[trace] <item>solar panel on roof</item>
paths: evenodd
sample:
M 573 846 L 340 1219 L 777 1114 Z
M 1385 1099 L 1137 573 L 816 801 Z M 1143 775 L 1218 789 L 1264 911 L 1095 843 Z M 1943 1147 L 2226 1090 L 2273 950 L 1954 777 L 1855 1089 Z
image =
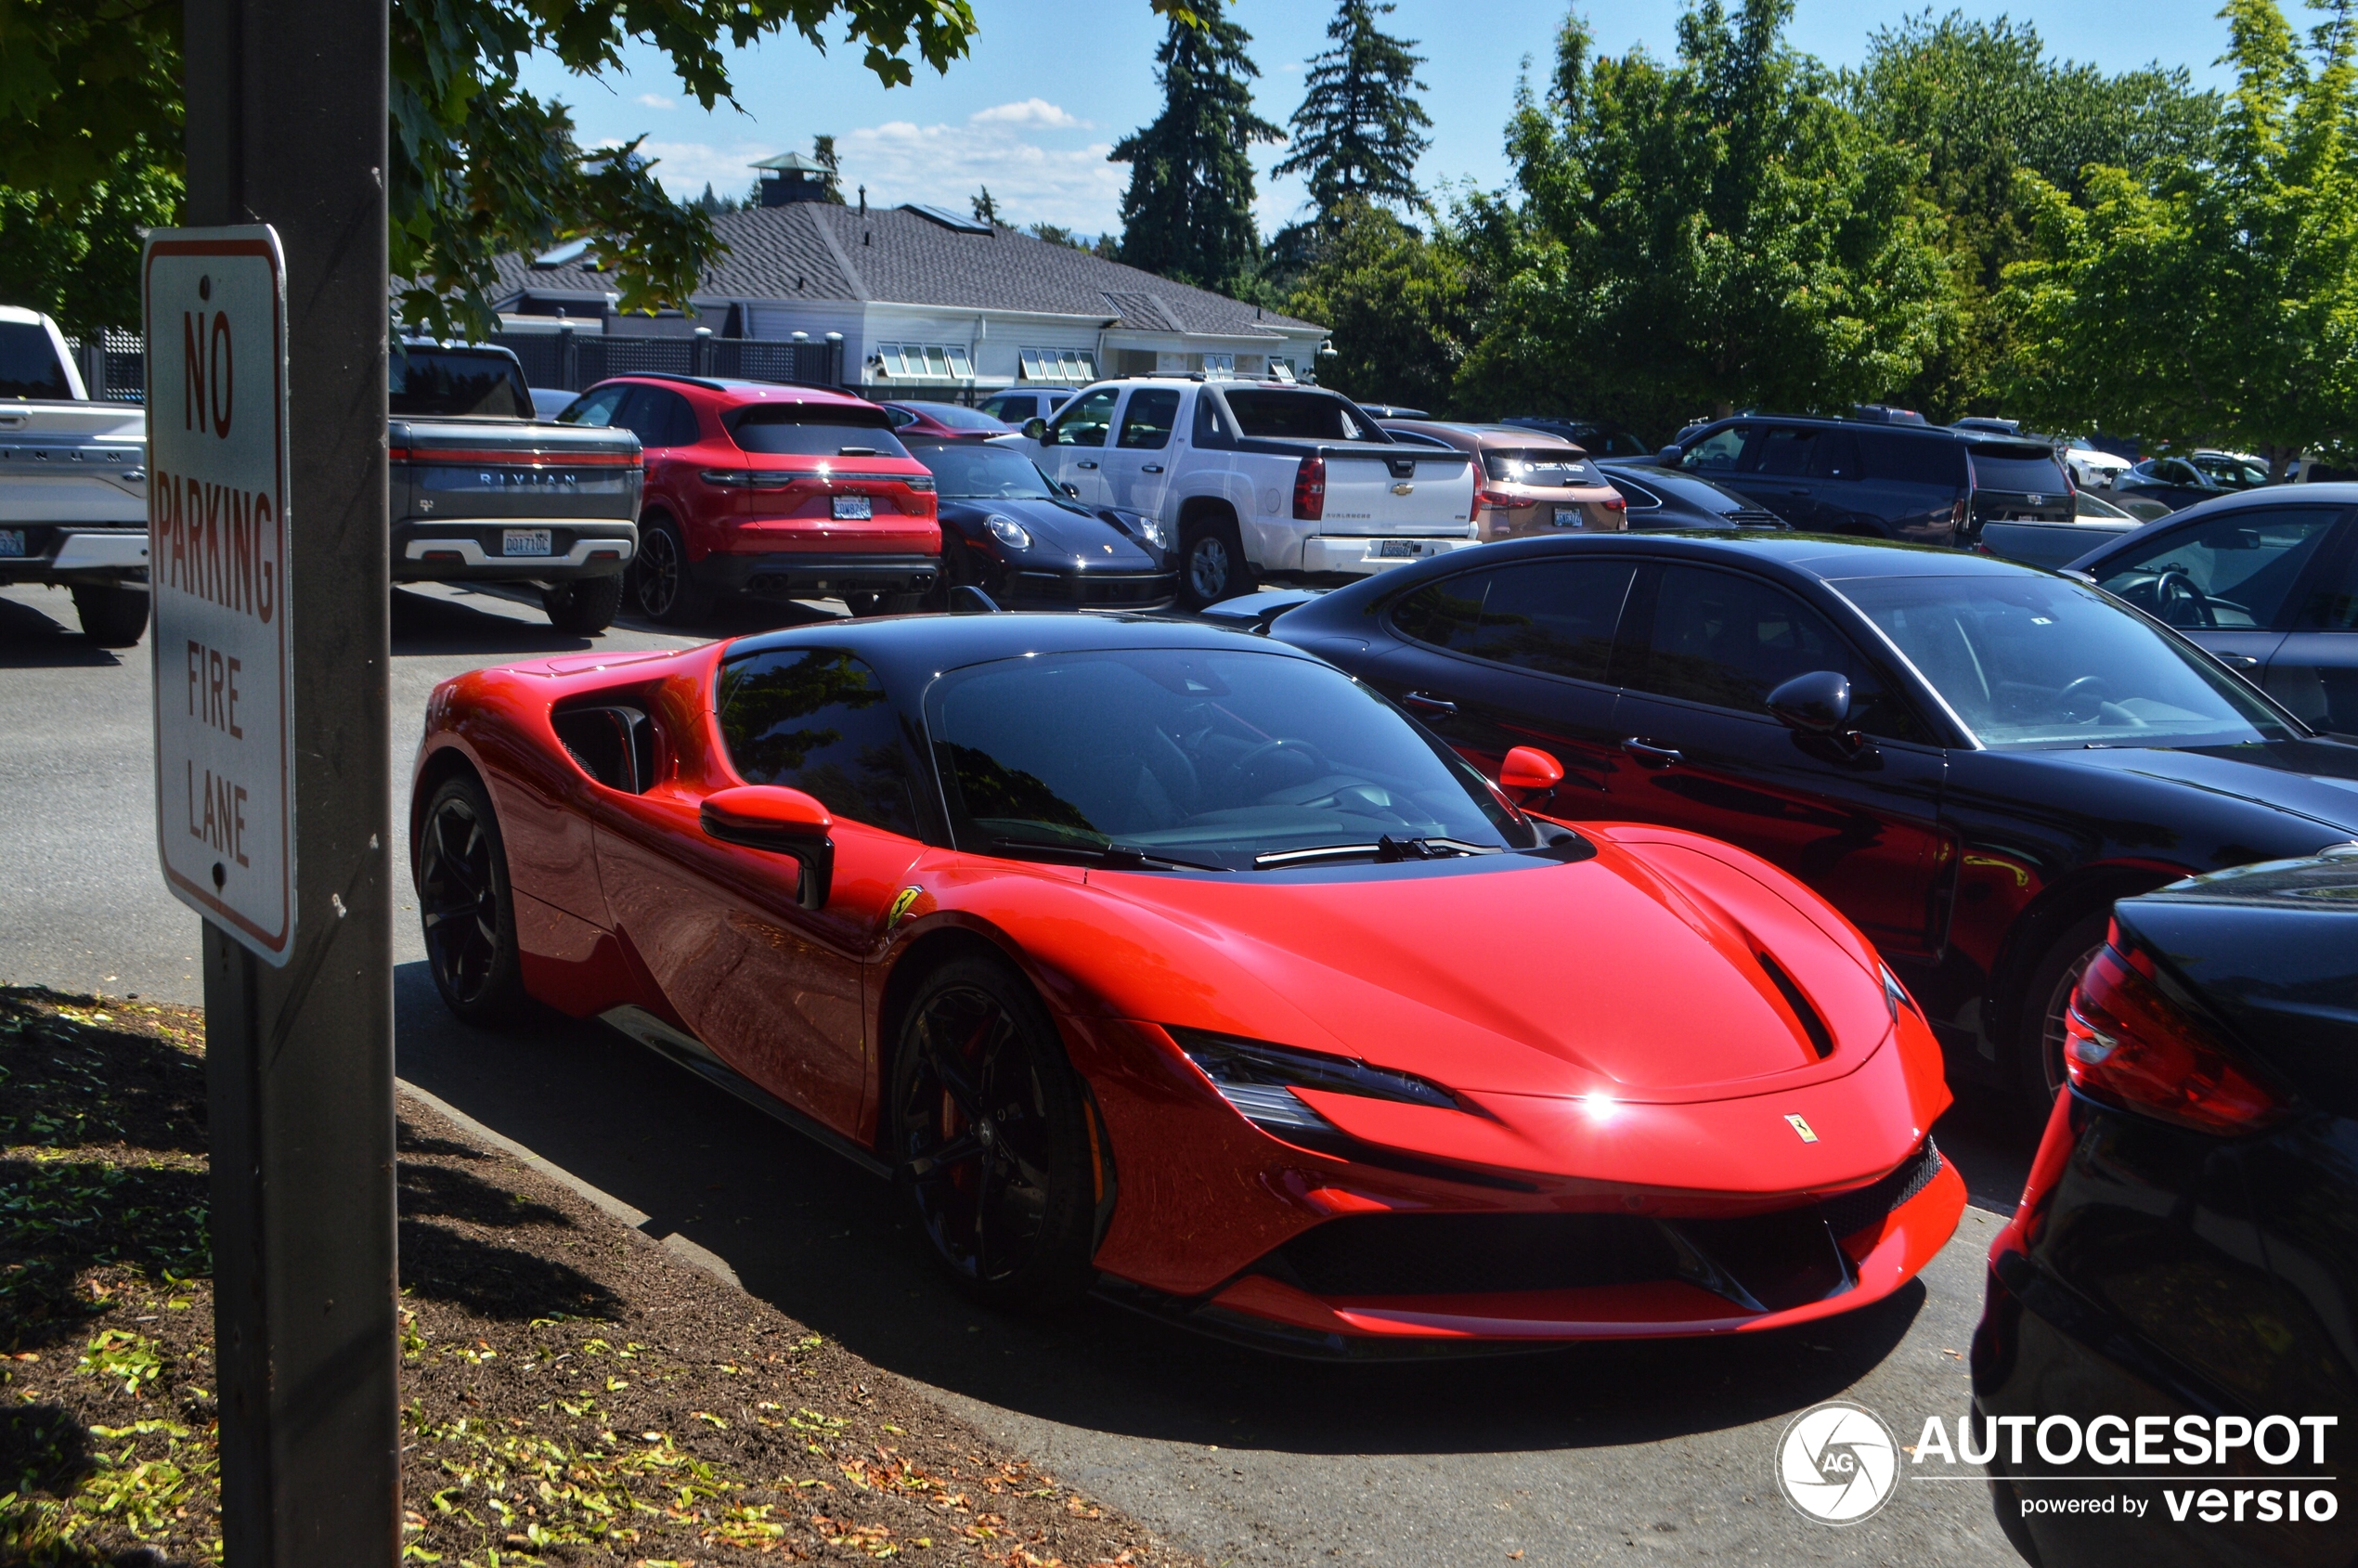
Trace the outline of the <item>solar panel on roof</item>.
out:
M 950 210 L 927 204 L 903 203 L 902 209 L 918 214 L 955 231 L 983 234 L 992 233 L 991 225 L 960 215 Z

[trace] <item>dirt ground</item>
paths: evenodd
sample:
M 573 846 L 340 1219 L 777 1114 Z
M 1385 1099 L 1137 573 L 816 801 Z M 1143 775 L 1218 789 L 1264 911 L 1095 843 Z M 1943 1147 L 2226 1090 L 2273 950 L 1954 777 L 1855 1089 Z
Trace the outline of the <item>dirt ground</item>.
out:
M 401 1378 L 405 1561 L 489 1568 L 537 1562 L 664 1568 L 793 1561 L 1043 1565 L 1198 1564 L 989 1440 L 912 1388 L 745 1294 L 679 1261 L 655 1243 L 405 1097 L 400 1113 Z M 133 1001 L 0 988 L 0 1563 L 149 1565 L 214 1562 L 220 1557 L 201 1012 Z

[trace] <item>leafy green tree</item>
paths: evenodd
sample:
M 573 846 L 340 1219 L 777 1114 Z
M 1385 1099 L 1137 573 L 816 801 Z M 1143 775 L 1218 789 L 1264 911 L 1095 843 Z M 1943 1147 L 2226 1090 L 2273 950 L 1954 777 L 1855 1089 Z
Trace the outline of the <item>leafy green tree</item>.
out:
M 2264 453 L 2276 478 L 2302 449 L 2345 447 L 2358 437 L 2358 0 L 2328 0 L 2303 47 L 2272 0 L 2227 0 L 2235 82 L 2210 158 L 2157 157 L 2142 175 L 2118 166 L 2088 169 L 2084 204 L 2057 184 L 2027 175 L 2036 213 L 2036 257 L 2008 267 L 2000 305 L 2021 316 L 2008 390 L 2028 415 L 2057 425 L 2090 420 L 2167 442 L 2221 441 Z
M 582 148 L 565 105 L 524 91 L 519 74 L 525 57 L 543 52 L 581 76 L 620 70 L 628 43 L 650 43 L 668 58 L 686 91 L 705 108 L 735 100 L 726 51 L 791 32 L 823 48 L 834 24 L 887 85 L 912 81 L 911 53 L 939 71 L 966 52 L 976 25 L 968 0 L 391 0 L 390 267 L 410 282 L 397 303 L 403 317 L 436 330 L 488 328 L 494 256 L 575 236 L 596 236 L 626 310 L 680 304 L 719 248 L 706 213 L 668 199 L 638 145 Z M 143 143 L 168 175 L 181 170 L 183 7 L 162 0 L 0 0 L 0 186 L 71 207 L 78 193 L 110 178 L 128 148 Z
M 1414 74 L 1423 57 L 1411 53 L 1415 44 L 1380 32 L 1377 19 L 1395 6 L 1372 0 L 1341 0 L 1326 33 L 1336 45 L 1309 60 L 1303 102 L 1291 117 L 1293 151 L 1271 170 L 1274 176 L 1302 175 L 1314 204 L 1324 216 L 1353 199 L 1412 209 L 1422 206 L 1425 198 L 1413 178 L 1413 169 L 1430 144 L 1430 119 L 1414 94 L 1424 89 Z
M 1518 231 L 1488 236 L 1483 252 L 1498 280 L 1483 336 L 1459 374 L 1470 401 L 1488 402 L 1509 391 L 1524 404 L 1616 415 L 1641 428 L 1746 404 L 1807 410 L 1877 397 L 1911 381 L 1940 339 L 1950 293 L 1936 214 L 1916 192 L 1922 159 L 1874 136 L 1833 96 L 1838 84 L 1820 65 L 1781 42 L 1792 0 L 1699 0 L 1678 19 L 1677 61 L 1661 64 L 1639 50 L 1620 58 L 1592 58 L 1588 28 L 1575 15 L 1560 31 L 1552 87 L 1544 104 L 1522 89 L 1508 136 L 1523 201 Z
M 1898 397 L 1941 419 L 2001 411 L 1993 378 L 2012 350 L 2013 314 L 1995 305 L 2004 266 L 2029 255 L 2030 210 L 2018 171 L 2027 170 L 2080 201 L 2088 193 L 2082 172 L 2093 164 L 2141 171 L 2159 157 L 2199 158 L 2211 145 L 2220 110 L 2216 95 L 2193 91 L 2187 71 L 2152 66 L 2109 77 L 2092 66 L 2053 60 L 2031 24 L 1925 13 L 1872 33 L 1865 64 L 1844 79 L 1844 97 L 1872 134 L 1924 154 L 1927 163 L 1924 192 L 1944 215 L 1944 247 L 1953 259 L 1959 307 L 1950 319 L 1951 330 Z
M 1108 161 L 1130 163 L 1134 171 L 1121 205 L 1121 260 L 1147 271 L 1209 288 L 1237 288 L 1251 275 L 1260 249 L 1253 212 L 1254 173 L 1249 155 L 1252 143 L 1283 140 L 1278 128 L 1253 113 L 1249 78 L 1260 74 L 1245 52 L 1250 35 L 1224 15 L 1219 0 L 1194 0 L 1191 18 L 1175 15 L 1156 57 L 1165 106 L 1156 120 L 1116 144 Z
M 1035 238 L 1052 243 L 1074 249 L 1088 249 L 1082 240 L 1069 227 L 1043 222 L 1030 224 L 1024 231 Z
M 1435 243 L 1385 209 L 1360 196 L 1340 203 L 1327 220 L 1327 237 L 1285 307 L 1288 313 L 1329 328 L 1337 352 L 1317 361 L 1320 383 L 1366 400 L 1405 403 L 1442 413 L 1453 401 L 1453 381 L 1471 330 L 1469 285 L 1464 262 L 1446 243 Z
M 172 223 L 182 201 L 181 180 L 142 141 L 125 146 L 103 177 L 63 198 L 52 193 L 0 188 L 0 300 L 45 311 L 71 331 L 137 323 L 142 314 L 139 280 L 140 229 Z
M 826 170 L 823 179 L 825 191 L 824 201 L 829 204 L 843 205 L 847 203 L 842 189 L 839 155 L 836 146 L 836 137 L 830 134 L 821 134 L 813 136 L 813 159 Z

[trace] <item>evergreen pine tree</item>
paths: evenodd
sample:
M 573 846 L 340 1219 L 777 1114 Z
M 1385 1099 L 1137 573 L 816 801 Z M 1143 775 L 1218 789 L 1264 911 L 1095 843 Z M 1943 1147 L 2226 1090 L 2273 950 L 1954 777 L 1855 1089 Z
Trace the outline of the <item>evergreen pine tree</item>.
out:
M 1387 35 L 1377 27 L 1378 16 L 1395 9 L 1388 0 L 1341 0 L 1327 34 L 1337 46 L 1313 58 L 1305 77 L 1305 98 L 1291 119 L 1294 150 L 1272 170 L 1273 175 L 1303 175 L 1322 220 L 1352 197 L 1383 205 L 1416 208 L 1425 201 L 1411 174 L 1431 139 L 1422 133 L 1432 123 L 1413 93 L 1424 89 L 1414 74 L 1422 58 L 1410 52 L 1415 43 Z
M 1237 289 L 1254 270 L 1260 243 L 1252 210 L 1255 175 L 1249 157 L 1251 143 L 1283 140 L 1279 128 L 1253 113 L 1249 78 L 1260 74 L 1244 51 L 1250 35 L 1223 14 L 1219 0 L 1194 0 L 1195 23 L 1174 17 L 1156 60 L 1166 104 L 1156 121 L 1116 144 L 1108 159 L 1134 166 L 1122 204 L 1121 259 L 1132 266 L 1203 287 Z
M 828 203 L 838 205 L 847 204 L 841 188 L 840 165 L 834 135 L 823 135 L 813 136 L 813 159 L 826 169 L 823 180 L 826 193 L 824 199 Z
M 972 214 L 976 222 L 996 225 L 998 221 L 998 214 L 995 202 L 985 186 L 971 200 Z

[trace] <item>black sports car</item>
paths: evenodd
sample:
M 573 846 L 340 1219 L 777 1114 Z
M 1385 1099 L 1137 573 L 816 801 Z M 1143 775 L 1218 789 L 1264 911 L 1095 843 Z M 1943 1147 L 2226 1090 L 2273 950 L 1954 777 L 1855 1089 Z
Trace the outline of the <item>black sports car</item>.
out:
M 2350 1315 L 2358 1291 L 2358 846 L 2309 860 L 2221 873 L 2118 903 L 2106 944 L 2080 980 L 2067 1025 L 2070 1091 L 2055 1106 L 2016 1214 L 1993 1244 L 1982 1322 L 1973 1341 L 1974 1444 L 1995 1423 L 2028 1418 L 2052 1443 L 1996 1448 L 1989 1460 L 2000 1521 L 2030 1561 L 2046 1564 L 2348 1564 L 2358 1550 L 2358 1511 L 2332 1480 L 2345 1471 L 2358 1418 L 2358 1359 Z M 2143 1515 L 2023 1506 L 2024 1500 L 2085 1498 L 2092 1488 L 2040 1477 L 2087 1474 L 2088 1462 L 2044 1463 L 2066 1446 L 2056 1417 L 2085 1430 L 2091 1458 L 2160 1481 L 2105 1489 L 2145 1497 Z M 2105 1417 L 2123 1437 L 2163 1439 L 2116 1462 Z
M 1566 775 L 1535 807 L 1560 818 L 1647 822 L 1736 843 L 1780 865 L 1839 907 L 1881 950 L 1918 999 L 1947 1050 L 1951 1076 L 2020 1086 L 2041 1106 L 2061 1080 L 2064 1002 L 2103 936 L 2113 900 L 2227 866 L 2304 855 L 2358 837 L 2358 747 L 2321 738 L 2188 641 L 2082 581 L 1969 552 L 1748 530 L 1717 535 L 1614 535 L 1502 541 L 1411 565 L 1328 593 L 1274 620 L 1269 634 L 1319 654 L 1398 700 L 1477 765 L 1495 771 L 1509 747 L 1528 745 L 1554 754 Z
M 942 538 L 942 569 L 937 594 L 943 601 L 955 586 L 978 587 L 1003 609 L 1086 608 L 1144 611 L 1166 608 L 1177 598 L 1177 575 L 1165 525 L 1142 512 L 1108 507 L 1089 508 L 1058 488 L 1022 451 L 983 443 L 911 443 L 910 450 L 935 476 Z
M 1752 500 L 1704 478 L 1651 463 L 1610 460 L 1598 462 L 1598 469 L 1624 499 L 1629 531 L 1743 527 L 1784 528 L 1790 525 Z

